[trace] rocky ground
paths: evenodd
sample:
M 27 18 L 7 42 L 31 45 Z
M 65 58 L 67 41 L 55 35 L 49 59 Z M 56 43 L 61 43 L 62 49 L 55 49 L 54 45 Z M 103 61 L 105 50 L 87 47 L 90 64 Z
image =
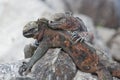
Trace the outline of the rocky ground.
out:
M 96 80 L 98 79 L 94 76 L 88 73 L 80 72 L 82 71 L 77 71 L 76 67 L 71 58 L 65 53 L 60 51 L 60 49 L 56 49 L 54 50 L 49 50 L 41 60 L 37 62 L 36 67 L 35 65 L 33 69 L 32 70 L 32 74 L 28 74 L 27 76 L 20 76 L 18 73 L 19 66 L 22 64 L 22 61 L 15 62 L 10 64 L 6 64 L 0 65 L 0 80 L 89 80 L 87 79 L 92 80 Z M 53 54 L 50 54 L 51 53 Z

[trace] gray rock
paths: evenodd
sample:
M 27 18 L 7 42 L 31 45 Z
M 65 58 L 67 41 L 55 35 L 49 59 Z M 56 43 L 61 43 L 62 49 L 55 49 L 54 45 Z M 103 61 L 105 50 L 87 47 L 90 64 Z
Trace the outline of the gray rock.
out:
M 31 73 L 30 73 L 26 76 L 21 76 L 18 74 L 18 70 L 20 66 L 21 66 L 23 61 L 27 61 L 26 62 L 30 59 L 19 61 L 12 63 L 1 64 L 0 67 L 0 80 L 97 80 L 97 77 L 96 76 L 89 73 L 81 72 L 82 71 L 77 71 L 76 67 L 72 60 L 68 55 L 68 54 L 61 51 L 62 50 L 58 48 L 56 49 L 51 49 L 36 63 L 33 67 Z M 114 80 L 118 80 L 120 79 L 114 78 L 112 79 Z
M 26 76 L 21 76 L 18 74 L 18 70 L 21 65 L 22 65 L 22 61 L 14 62 L 16 63 L 4 64 L 0 65 L 0 80 L 72 80 L 74 77 L 76 73 L 76 67 L 72 60 L 68 55 L 68 54 L 61 51 L 61 49 L 52 49 L 50 50 L 46 53 L 44 57 L 43 57 L 36 63 L 32 69 L 31 73 L 30 73 Z
M 103 27 L 97 28 L 97 30 L 101 38 L 103 39 L 101 41 L 104 41 L 102 43 L 104 43 L 105 46 L 103 46 L 103 48 L 106 46 L 108 48 L 109 52 L 112 56 L 116 60 L 120 62 L 120 29 L 118 29 L 118 31 L 115 31 L 114 29 L 104 28 Z M 106 43 L 108 46 L 106 46 Z M 108 54 L 108 55 L 110 55 Z
M 10 63 L 6 64 L 8 63 L 4 64 L 1 64 L 0 67 L 0 80 L 10 80 L 10 78 L 14 77 L 18 77 L 19 76 L 18 71 L 19 66 L 22 65 L 22 62 L 20 61 L 12 63 Z
M 90 73 L 86 73 L 84 72 L 78 71 L 75 77 L 74 76 L 74 80 L 98 80 L 96 76 L 91 75 Z
M 101 38 L 103 41 L 103 42 L 107 43 L 116 32 L 114 29 L 107 28 L 103 27 L 100 27 L 96 28 L 96 29 L 98 33 L 101 37 Z
M 111 37 L 109 41 L 108 40 L 108 44 L 110 48 L 110 50 L 114 59 L 120 62 L 120 29 L 118 29 L 118 31 L 112 36 Z
M 76 67 L 73 62 L 71 58 L 69 57 L 67 53 L 61 52 L 60 49 L 57 49 L 49 51 L 48 52 L 36 65 L 38 66 L 35 66 L 33 71 L 34 77 L 35 77 L 39 80 L 72 80 L 74 77 L 76 73 Z
M 18 70 L 20 66 L 21 66 L 23 61 L 19 61 L 17 62 L 6 64 L 8 63 L 4 64 L 1 64 L 0 67 L 0 80 L 97 80 L 97 77 L 92 75 L 89 73 L 82 72 L 80 71 L 77 72 L 77 71 L 76 67 L 72 60 L 68 55 L 68 54 L 61 51 L 61 49 L 57 49 L 59 48 L 55 49 L 51 49 L 36 63 L 33 67 L 31 73 L 30 73 L 26 76 L 21 76 L 18 74 Z M 120 79 L 114 78 L 114 80 L 118 80 Z M 29 60 L 24 60 L 24 61 L 28 61 Z M 76 75 L 76 71 L 77 73 Z

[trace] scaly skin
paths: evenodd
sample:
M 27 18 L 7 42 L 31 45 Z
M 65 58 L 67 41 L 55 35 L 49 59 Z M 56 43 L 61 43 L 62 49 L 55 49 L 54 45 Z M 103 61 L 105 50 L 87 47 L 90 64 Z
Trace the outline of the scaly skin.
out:
M 74 40 L 70 39 L 72 38 L 70 33 L 63 30 L 54 30 L 48 27 L 48 23 L 44 22 L 41 22 L 41 20 L 39 20 L 34 24 L 38 24 L 38 29 L 39 33 L 36 32 L 36 35 L 35 33 L 30 36 L 27 32 L 24 31 L 23 33 L 25 37 L 29 37 L 27 38 L 33 37 L 37 39 L 41 40 L 39 46 L 32 57 L 31 58 L 29 62 L 27 63 L 26 64 L 24 68 L 22 67 L 21 67 L 19 72 L 22 74 L 25 71 L 26 74 L 30 71 L 32 67 L 36 62 L 37 61 L 44 55 L 49 48 L 58 47 L 60 47 L 69 54 L 75 63 L 76 65 L 81 71 L 93 73 L 97 73 L 99 77 L 100 80 L 104 80 L 104 79 L 108 80 L 112 80 L 111 74 L 110 73 L 108 70 L 108 68 L 104 67 L 104 65 L 99 61 L 99 57 L 97 55 L 95 50 L 94 49 L 94 48 L 89 47 L 89 45 L 84 42 L 86 41 L 75 43 L 77 44 L 74 44 Z M 119 75 L 120 71 L 118 71 L 118 73 Z M 115 76 L 117 75 L 114 72 Z M 112 71 L 111 72 L 116 71 L 114 70 Z M 34 26 L 33 24 L 32 26 Z M 118 75 L 117 77 L 119 77 Z
M 54 20 L 49 22 L 49 27 L 55 30 L 64 30 L 72 34 L 73 38 L 77 36 L 79 36 L 79 39 L 77 39 L 82 41 L 83 39 L 91 43 L 92 43 L 93 39 L 93 37 L 92 33 L 88 32 L 87 33 L 87 29 L 86 27 L 81 19 L 77 17 L 73 17 L 71 13 L 69 12 L 65 13 L 58 13 L 54 14 L 53 19 Z M 37 38 L 36 42 L 32 44 L 26 45 L 24 49 L 25 58 L 29 58 L 33 55 L 35 50 L 36 50 L 36 47 L 38 47 L 40 40 Z M 32 21 L 30 22 L 24 27 L 23 31 L 28 33 L 29 34 L 34 33 L 32 34 L 36 34 L 36 30 L 38 29 L 35 29 L 38 24 L 35 24 L 34 20 L 32 23 Z M 48 23 L 48 20 L 44 19 L 40 19 L 43 21 Z M 36 27 L 34 27 L 30 25 L 34 25 Z M 39 20 L 38 18 L 38 22 L 40 22 Z M 73 24 L 70 24 L 71 23 Z
M 74 32 L 73 31 L 83 32 L 81 31 L 87 31 L 87 29 L 83 22 L 80 18 L 76 17 L 72 17 L 74 16 L 70 13 L 64 13 L 66 14 L 62 13 L 57 13 L 53 15 L 53 21 L 49 21 L 51 22 L 49 24 L 52 29 L 60 29 L 70 31 Z M 71 23 L 72 23 L 72 24 L 71 25 Z
M 69 12 L 65 13 L 57 13 L 53 15 L 53 21 L 50 21 L 49 26 L 51 28 L 57 30 L 64 30 L 69 32 L 73 35 L 76 36 L 76 32 L 78 36 L 79 34 L 80 38 L 83 38 L 87 41 L 91 43 L 92 43 L 92 42 L 94 38 L 93 39 L 93 34 L 89 32 L 88 32 L 87 28 L 84 24 L 82 20 L 78 17 L 75 17 Z

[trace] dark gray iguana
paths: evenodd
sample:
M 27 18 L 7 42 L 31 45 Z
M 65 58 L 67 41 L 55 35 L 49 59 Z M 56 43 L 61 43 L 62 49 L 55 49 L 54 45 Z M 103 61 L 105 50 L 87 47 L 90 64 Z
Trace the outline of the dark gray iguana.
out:
M 79 36 L 76 36 L 77 34 L 74 35 L 77 37 L 72 36 L 71 33 L 70 33 L 65 30 L 60 29 L 56 30 L 51 29 L 51 27 L 49 27 L 49 24 L 51 25 L 53 22 L 52 23 L 48 23 L 48 20 L 44 19 L 40 19 L 37 21 L 31 22 L 24 27 L 27 27 L 34 26 L 33 28 L 26 30 L 26 29 L 23 31 L 23 35 L 28 38 L 33 37 L 39 41 L 40 41 L 39 45 L 33 55 L 28 63 L 25 63 L 20 67 L 19 72 L 21 74 L 23 74 L 23 72 L 28 73 L 31 69 L 34 64 L 44 55 L 49 48 L 54 48 L 59 47 L 63 49 L 63 51 L 67 52 L 73 60 L 78 68 L 82 71 L 87 72 L 93 73 L 97 73 L 100 80 L 104 80 L 104 79 L 108 80 L 112 80 L 112 76 L 110 75 L 112 74 L 114 76 L 120 77 L 120 70 L 116 68 L 119 68 L 115 66 L 110 67 L 112 66 L 107 67 L 101 62 L 99 57 L 96 53 L 96 50 L 85 43 L 85 40 L 82 40 L 82 42 L 79 42 L 80 39 L 77 41 L 77 40 Z M 76 41 L 78 42 L 75 43 L 73 42 Z M 30 33 L 30 32 L 34 32 L 35 33 Z M 74 26 L 76 25 L 74 24 L 73 24 Z M 71 24 L 72 26 L 72 21 Z M 111 71 L 111 74 L 110 73 Z

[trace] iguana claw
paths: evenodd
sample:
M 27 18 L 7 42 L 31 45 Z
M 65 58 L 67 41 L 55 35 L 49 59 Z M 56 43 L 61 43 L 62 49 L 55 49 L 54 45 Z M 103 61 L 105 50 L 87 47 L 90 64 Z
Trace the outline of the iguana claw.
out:
M 84 37 L 80 37 L 82 38 L 79 38 L 73 43 L 82 42 L 85 40 Z
M 72 39 L 74 42 L 75 45 L 77 42 L 83 42 L 85 40 L 85 37 L 82 37 L 82 36 L 78 35 L 78 33 L 77 32 L 74 32 L 72 33 Z M 74 40 L 75 40 L 75 41 Z
M 21 65 L 18 72 L 21 76 L 26 75 L 23 73 L 27 71 L 27 63 L 25 62 L 23 62 L 22 67 Z

